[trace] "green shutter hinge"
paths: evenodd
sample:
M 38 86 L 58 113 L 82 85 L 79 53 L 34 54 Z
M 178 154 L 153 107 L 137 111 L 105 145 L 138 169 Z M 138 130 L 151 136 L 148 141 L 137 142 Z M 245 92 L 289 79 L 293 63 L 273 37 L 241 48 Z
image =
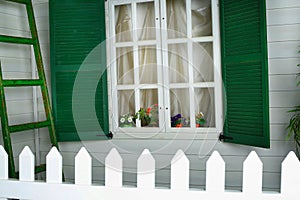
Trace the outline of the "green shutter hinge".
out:
M 224 139 L 227 140 L 233 140 L 233 138 L 228 136 L 226 136 L 222 133 L 220 133 L 219 137 L 219 141 L 224 141 Z

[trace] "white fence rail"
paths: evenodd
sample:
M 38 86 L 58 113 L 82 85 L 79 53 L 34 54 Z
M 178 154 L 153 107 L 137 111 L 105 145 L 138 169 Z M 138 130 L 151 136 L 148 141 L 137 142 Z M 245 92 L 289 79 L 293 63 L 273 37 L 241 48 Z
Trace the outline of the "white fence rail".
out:
M 155 161 L 151 154 L 148 150 L 144 150 L 137 162 L 137 188 L 127 188 L 122 186 L 122 158 L 116 149 L 112 149 L 105 160 L 105 186 L 100 186 L 92 185 L 92 159 L 84 147 L 79 151 L 75 158 L 75 184 L 65 183 L 62 182 L 62 157 L 54 146 L 46 157 L 46 182 L 34 181 L 34 156 L 29 148 L 26 146 L 19 156 L 19 163 L 20 171 L 19 180 L 8 178 L 8 157 L 2 146 L 0 146 L 0 200 L 4 200 L 8 198 L 20 199 L 53 200 L 65 200 L 69 199 L 76 200 L 92 200 L 96 199 L 111 200 L 125 199 L 138 200 L 163 200 L 170 199 L 175 200 L 183 199 L 194 200 L 198 199 L 213 200 L 217 199 L 224 200 L 292 200 L 299 199 L 300 195 L 300 164 L 294 153 L 290 152 L 282 164 L 281 189 L 281 193 L 262 192 L 262 186 L 263 164 L 255 152 L 251 152 L 243 165 L 243 187 L 242 191 L 225 191 L 225 164 L 220 154 L 216 151 L 212 154 L 206 164 L 206 189 L 202 191 L 193 190 L 189 190 L 189 161 L 182 150 L 178 150 L 171 163 L 171 182 L 170 189 L 159 189 L 155 188 Z

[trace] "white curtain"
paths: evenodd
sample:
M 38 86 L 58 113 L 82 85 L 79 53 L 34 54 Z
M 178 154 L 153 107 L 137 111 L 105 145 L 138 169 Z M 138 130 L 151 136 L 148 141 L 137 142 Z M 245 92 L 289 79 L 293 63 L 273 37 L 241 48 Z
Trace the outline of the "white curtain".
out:
M 187 43 L 182 44 L 172 44 L 168 46 L 169 78 L 170 83 L 186 83 L 190 80 L 188 67 L 191 62 L 193 66 L 193 76 L 194 82 L 213 82 L 213 76 L 212 45 L 209 43 L 193 44 L 193 59 L 188 61 L 188 52 Z M 167 16 L 168 38 L 186 38 L 187 30 L 187 22 L 185 0 L 167 0 Z M 192 37 L 205 36 L 211 35 L 211 24 L 210 5 L 208 0 L 196 1 L 192 1 Z M 156 46 L 148 46 L 146 47 L 139 47 L 138 51 L 139 55 L 139 82 L 143 84 L 157 84 Z M 137 30 L 138 40 L 155 39 L 155 29 L 153 28 L 155 23 L 154 8 L 153 3 L 138 4 L 138 12 L 137 27 L 141 28 Z M 133 84 L 134 80 L 133 49 L 130 47 L 117 49 L 117 62 L 118 84 Z M 116 25 L 117 42 L 132 41 L 133 34 L 132 29 L 132 14 L 130 5 L 123 5 L 116 8 L 116 17 L 115 21 Z M 206 126 L 214 126 L 214 103 L 213 90 L 204 88 L 195 88 L 195 113 L 203 112 L 207 121 Z M 171 114 L 172 116 L 180 113 L 184 117 L 188 119 L 190 114 L 189 90 L 187 89 L 174 89 L 170 90 Z M 119 115 L 130 113 L 135 114 L 134 90 L 125 90 L 118 93 L 119 103 Z M 145 108 L 158 103 L 158 90 L 141 90 L 140 101 L 141 107 Z

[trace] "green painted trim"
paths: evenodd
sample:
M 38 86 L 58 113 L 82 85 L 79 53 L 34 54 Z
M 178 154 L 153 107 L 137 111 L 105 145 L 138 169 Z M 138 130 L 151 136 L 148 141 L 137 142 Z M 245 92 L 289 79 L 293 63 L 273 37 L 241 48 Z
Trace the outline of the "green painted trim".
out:
M 0 42 L 10 43 L 17 44 L 32 44 L 30 45 L 34 44 L 35 41 L 33 39 L 29 38 L 18 37 L 12 36 L 0 35 Z

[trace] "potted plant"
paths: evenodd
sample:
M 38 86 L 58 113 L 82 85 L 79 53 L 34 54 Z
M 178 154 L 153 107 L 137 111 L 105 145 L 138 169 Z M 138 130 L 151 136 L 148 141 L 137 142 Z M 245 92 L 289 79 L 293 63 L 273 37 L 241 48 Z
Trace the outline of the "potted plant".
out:
M 129 114 L 125 114 L 120 117 L 119 122 L 119 126 L 122 127 L 134 127 L 135 125 L 133 120 L 133 116 L 132 115 L 128 113 Z
M 203 126 L 206 122 L 206 120 L 204 118 L 204 114 L 201 112 L 199 112 L 196 116 L 196 126 L 197 128 Z
M 153 127 L 157 127 L 158 125 L 158 104 L 154 104 L 146 109 L 144 108 L 140 108 L 138 112 L 134 115 L 134 120 L 139 119 L 141 121 L 141 125 L 142 127 L 146 126 Z
M 288 127 L 287 126 L 288 132 L 288 138 L 293 137 L 294 140 L 296 144 L 296 153 L 299 159 L 300 159 L 300 105 L 296 106 L 295 105 L 294 109 L 293 109 L 288 112 L 293 113 L 290 119 Z M 300 81 L 296 84 L 299 85 L 300 85 Z M 298 73 L 298 79 L 300 75 L 300 73 Z M 300 64 L 299 64 L 296 66 L 300 67 Z M 300 51 L 299 52 L 300 54 Z

